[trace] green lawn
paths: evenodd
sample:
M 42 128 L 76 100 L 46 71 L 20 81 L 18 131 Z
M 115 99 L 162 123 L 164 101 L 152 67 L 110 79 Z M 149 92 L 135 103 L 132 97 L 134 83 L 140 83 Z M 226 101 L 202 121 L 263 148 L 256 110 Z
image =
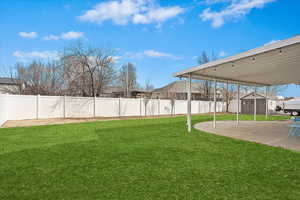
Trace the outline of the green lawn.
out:
M 190 133 L 186 132 L 184 116 L 171 118 L 112 121 L 59 125 L 19 128 L 0 129 L 0 199 L 10 199 L 14 200 L 25 199 L 31 200 L 38 199 L 68 200 L 81 199 L 127 199 L 131 200 L 162 199 L 178 200 L 191 199 L 284 199 L 300 199 L 300 153 L 282 149 L 218 136 L 194 130 Z M 212 116 L 194 116 L 193 123 L 210 120 Z M 235 119 L 233 115 L 218 116 L 219 120 Z M 242 116 L 242 119 L 251 119 L 251 116 Z M 263 120 L 264 116 L 259 116 L 257 120 Z M 271 119 L 282 119 L 282 117 L 271 117 Z

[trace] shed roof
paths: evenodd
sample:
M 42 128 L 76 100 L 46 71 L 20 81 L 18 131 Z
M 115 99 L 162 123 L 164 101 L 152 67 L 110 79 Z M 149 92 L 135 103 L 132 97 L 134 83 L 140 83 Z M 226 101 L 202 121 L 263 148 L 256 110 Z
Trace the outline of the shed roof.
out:
M 210 62 L 175 73 L 174 76 L 179 77 L 188 77 L 190 73 L 193 79 L 198 79 L 211 80 L 216 79 L 217 81 L 224 82 L 237 83 L 249 85 L 259 85 L 263 86 L 289 84 L 300 84 L 300 35 L 284 40 L 279 41 L 271 44 L 262 46 L 236 55 Z
M 250 93 L 245 95 L 240 98 L 241 99 L 254 99 L 254 95 L 255 93 L 253 92 Z M 266 98 L 265 95 L 259 94 L 261 93 L 256 93 L 256 96 L 257 99 L 265 99 Z

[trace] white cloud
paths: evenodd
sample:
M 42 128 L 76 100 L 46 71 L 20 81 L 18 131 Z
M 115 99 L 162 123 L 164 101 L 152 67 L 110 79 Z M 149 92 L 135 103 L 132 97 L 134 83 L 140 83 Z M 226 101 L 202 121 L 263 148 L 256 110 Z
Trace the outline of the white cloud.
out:
M 123 57 L 134 58 L 139 58 L 137 59 L 144 58 L 166 58 L 176 60 L 182 59 L 182 57 L 167 53 L 163 52 L 161 52 L 151 49 L 140 52 L 135 52 L 137 53 L 129 52 L 125 53 L 125 56 Z
M 224 57 L 228 54 L 224 51 L 220 51 L 218 55 L 220 57 Z
M 84 33 L 82 32 L 68 31 L 70 32 L 63 33 L 59 35 L 49 35 L 42 38 L 45 40 L 61 40 L 59 39 L 67 40 L 78 39 L 83 37 L 84 35 Z
M 81 32 L 70 31 L 66 33 L 63 33 L 61 36 L 62 39 L 68 40 L 77 39 L 83 37 L 83 33 Z
M 180 6 L 162 7 L 157 4 L 155 0 L 110 0 L 112 1 L 103 2 L 96 5 L 93 9 L 86 11 L 83 15 L 79 16 L 79 20 L 100 24 L 105 21 L 110 20 L 114 23 L 120 25 L 125 25 L 131 22 L 135 24 L 147 24 L 156 23 L 160 24 L 167 20 L 175 17 L 183 12 L 183 8 L 179 7 Z
M 33 39 L 37 37 L 39 35 L 35 32 L 19 32 L 19 36 L 24 38 Z
M 214 4 L 228 2 L 233 2 L 234 0 L 209 0 L 205 0 L 205 3 L 209 5 Z M 237 1 L 239 0 L 235 0 L 236 1 Z
M 42 59 L 55 60 L 59 59 L 59 56 L 57 51 L 34 51 L 28 52 L 20 51 L 16 51 L 12 54 L 18 59 L 24 61 L 26 61 L 34 59 Z
M 211 25 L 214 27 L 218 27 L 222 26 L 225 22 L 230 20 L 239 18 L 245 15 L 255 8 L 263 8 L 265 4 L 275 1 L 276 0 L 232 0 L 228 1 L 216 0 L 215 1 L 211 0 L 211 2 L 219 3 L 222 2 L 231 2 L 228 6 L 223 9 L 219 11 L 214 11 L 210 8 L 205 9 L 200 15 L 200 18 L 204 21 L 211 21 L 212 23 Z
M 152 10 L 144 14 L 137 14 L 133 16 L 133 23 L 138 24 L 147 24 L 155 22 L 160 23 L 161 23 L 167 20 L 167 19 L 175 17 L 181 13 L 182 13 L 183 9 L 177 6 L 173 6 L 175 7 L 164 8 L 160 8 Z
M 280 40 L 272 40 L 268 42 L 263 45 L 265 46 L 278 42 Z

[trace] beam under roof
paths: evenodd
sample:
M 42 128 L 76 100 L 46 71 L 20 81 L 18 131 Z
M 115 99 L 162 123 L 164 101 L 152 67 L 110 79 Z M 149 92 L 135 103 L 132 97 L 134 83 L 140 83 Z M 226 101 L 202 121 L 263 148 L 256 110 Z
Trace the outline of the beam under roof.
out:
M 248 85 L 267 86 L 289 84 L 300 84 L 300 35 L 295 36 L 295 37 L 280 41 L 244 52 L 236 55 L 210 62 L 175 73 L 174 76 L 179 77 L 188 77 L 190 73 L 193 79 L 210 80 L 215 80 L 222 82 L 238 83 Z

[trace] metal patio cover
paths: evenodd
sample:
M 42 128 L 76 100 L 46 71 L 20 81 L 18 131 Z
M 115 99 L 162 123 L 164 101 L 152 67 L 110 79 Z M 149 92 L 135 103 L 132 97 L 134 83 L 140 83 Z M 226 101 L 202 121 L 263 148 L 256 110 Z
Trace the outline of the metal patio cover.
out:
M 179 77 L 184 77 L 188 78 L 190 73 L 192 78 L 192 79 L 209 80 L 215 80 L 221 82 L 238 83 L 248 85 L 267 86 L 289 84 L 300 84 L 300 35 L 295 36 L 295 37 L 280 41 L 257 48 L 232 56 L 214 61 L 194 67 L 175 73 L 174 76 Z

